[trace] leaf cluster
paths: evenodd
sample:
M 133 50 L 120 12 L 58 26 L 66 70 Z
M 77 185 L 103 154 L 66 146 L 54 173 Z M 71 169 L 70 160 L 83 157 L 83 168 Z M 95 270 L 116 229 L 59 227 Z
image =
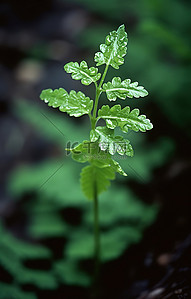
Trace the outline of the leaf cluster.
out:
M 106 36 L 105 43 L 100 45 L 100 51 L 96 53 L 94 59 L 97 66 L 105 65 L 105 69 L 102 75 L 96 67 L 89 67 L 85 61 L 79 62 L 69 62 L 64 67 L 65 71 L 71 74 L 72 78 L 76 80 L 80 80 L 83 85 L 95 84 L 96 96 L 94 101 L 81 92 L 70 91 L 70 94 L 63 88 L 53 90 L 47 89 L 42 91 L 40 98 L 54 108 L 59 108 L 60 111 L 68 113 L 71 116 L 79 117 L 86 114 L 89 116 L 91 124 L 90 139 L 74 148 L 68 149 L 72 154 L 73 159 L 81 163 L 88 162 L 91 164 L 83 169 L 81 175 L 81 185 L 85 195 L 91 200 L 96 188 L 98 194 L 107 189 L 109 185 L 109 181 L 115 178 L 115 171 L 125 176 L 126 174 L 119 165 L 112 157 L 115 153 L 132 157 L 134 153 L 133 148 L 129 140 L 120 135 L 115 135 L 115 128 L 119 127 L 121 131 L 126 133 L 130 130 L 144 132 L 153 128 L 149 119 L 144 115 L 140 115 L 139 109 L 133 109 L 131 112 L 129 106 L 122 109 L 120 105 L 115 105 L 110 108 L 108 105 L 103 106 L 98 111 L 98 104 L 101 94 L 105 94 L 109 101 L 116 101 L 118 98 L 124 100 L 127 98 L 142 98 L 149 94 L 143 87 L 138 85 L 138 82 L 131 83 L 131 79 L 126 79 L 122 81 L 120 77 L 114 77 L 111 82 L 104 82 L 109 66 L 118 69 L 124 62 L 124 57 L 127 52 L 127 46 L 128 40 L 124 25 L 122 25 L 115 31 Z M 106 126 L 97 126 L 98 119 L 102 119 L 106 122 Z

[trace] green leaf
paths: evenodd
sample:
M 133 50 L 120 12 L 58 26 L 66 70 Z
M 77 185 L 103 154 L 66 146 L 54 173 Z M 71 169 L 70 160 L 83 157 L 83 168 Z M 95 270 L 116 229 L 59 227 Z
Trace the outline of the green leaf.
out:
M 144 97 L 148 95 L 148 93 L 144 88 L 143 86 L 138 86 L 138 82 L 133 82 L 132 84 L 130 79 L 126 79 L 123 81 L 122 82 L 120 77 L 114 77 L 112 80 L 112 82 L 104 83 L 103 86 L 103 90 L 106 92 L 108 100 L 111 101 L 116 101 L 117 97 L 124 100 L 126 97 L 131 98 L 136 97 L 134 98 Z
M 116 179 L 115 178 L 115 172 L 113 168 L 109 167 L 107 167 L 101 168 L 94 165 L 89 165 L 85 167 L 84 167 L 81 172 L 81 177 L 80 181 L 82 190 L 85 196 L 89 199 L 93 199 L 94 197 L 95 192 L 95 188 L 97 188 L 97 195 L 98 195 L 104 191 L 108 190 L 107 189 L 110 185 L 110 180 Z
M 71 73 L 72 78 L 76 80 L 81 80 L 81 83 L 85 85 L 89 85 L 93 82 L 95 82 L 99 80 L 101 76 L 100 72 L 99 74 L 97 68 L 93 67 L 88 68 L 87 62 L 83 61 L 80 63 L 80 66 L 78 62 L 71 62 L 67 63 L 64 67 L 64 69 L 67 73 Z
M 73 149 L 71 149 L 72 154 L 72 158 L 76 161 L 82 163 L 88 162 L 97 167 L 102 168 L 109 167 L 113 168 L 114 171 L 119 173 L 124 176 L 128 176 L 127 175 L 119 164 L 119 163 L 112 159 L 110 154 L 107 152 L 101 150 L 98 142 L 83 141 L 85 142 L 81 143 Z
M 101 150 L 108 150 L 111 155 L 113 155 L 117 152 L 121 155 L 133 156 L 134 152 L 129 140 L 124 139 L 122 136 L 114 136 L 114 130 L 110 129 L 106 127 L 96 127 L 96 129 L 91 131 L 90 135 L 91 137 L 91 141 L 98 141 L 100 146 Z
M 115 171 L 124 176 L 128 176 L 127 175 L 122 168 L 118 162 L 112 159 L 113 165 L 112 167 L 114 167 Z
M 93 163 L 95 164 L 96 162 L 94 161 L 97 161 L 97 167 L 99 163 L 101 165 L 98 167 L 104 167 L 103 165 L 109 166 L 109 164 L 108 160 L 110 157 L 111 156 L 107 153 L 106 153 L 100 149 L 98 142 L 94 142 L 85 140 L 74 148 L 69 150 L 72 152 L 72 158 L 76 161 L 82 163 L 88 162 Z
M 47 89 L 42 91 L 40 96 L 41 100 L 43 100 L 50 106 L 54 108 L 58 108 L 59 106 L 59 110 L 63 112 L 66 112 L 71 116 L 79 117 L 85 114 L 90 114 L 93 106 L 93 101 L 89 99 L 91 98 L 85 96 L 85 94 L 80 91 L 78 92 L 71 90 L 69 94 L 65 89 L 61 88 L 53 90 L 51 89 Z
M 122 109 L 120 105 L 115 105 L 111 108 L 107 105 L 103 105 L 101 109 L 98 110 L 98 118 L 100 118 L 105 119 L 107 127 L 111 129 L 113 129 L 116 127 L 120 127 L 123 132 L 128 132 L 129 129 L 136 131 L 140 131 L 144 132 L 153 128 L 153 126 L 149 119 L 147 119 L 145 115 L 139 115 L 140 112 L 139 109 L 133 109 L 131 112 L 129 105 Z
M 127 49 L 127 43 L 128 41 L 127 34 L 125 31 L 125 26 L 121 25 L 118 29 L 117 31 L 113 31 L 107 36 L 105 40 L 105 44 L 101 44 L 100 47 L 101 52 L 97 52 L 94 59 L 97 64 L 97 66 L 104 65 L 102 64 L 111 65 L 114 69 L 119 69 L 119 66 L 123 64 L 124 62 L 124 58 L 122 58 L 126 55 Z
M 100 168 L 111 167 L 114 171 L 119 173 L 120 174 L 124 176 L 128 176 L 127 175 L 122 168 L 118 162 L 111 158 L 111 155 L 109 153 L 102 151 L 100 151 L 101 155 L 97 156 L 97 158 L 89 161 L 91 164 L 96 166 Z M 99 148 L 100 150 L 100 147 Z

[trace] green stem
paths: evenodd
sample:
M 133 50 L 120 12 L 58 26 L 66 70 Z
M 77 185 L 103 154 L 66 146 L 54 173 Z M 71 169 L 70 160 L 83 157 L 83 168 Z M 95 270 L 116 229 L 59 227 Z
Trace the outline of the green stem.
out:
M 101 89 L 103 83 L 106 76 L 108 70 L 109 64 L 106 65 L 106 66 L 103 74 L 100 82 L 99 87 Z
M 92 298 L 97 299 L 99 298 L 99 293 L 98 295 L 99 287 L 98 285 L 99 281 L 99 277 L 100 257 L 100 239 L 99 218 L 99 211 L 98 198 L 96 182 L 95 181 L 94 190 L 94 204 L 93 208 L 94 212 L 94 261 L 95 263 L 94 270 L 93 289 Z M 96 83 L 95 85 L 96 89 L 95 103 L 94 104 L 93 115 L 88 115 L 90 116 L 91 124 L 92 129 L 95 129 L 97 120 L 97 110 L 98 106 L 99 98 L 102 92 L 102 85 L 106 76 L 108 69 L 109 65 L 106 65 L 105 69 L 98 87 Z
M 97 118 L 96 120 L 97 110 L 98 106 L 99 98 L 102 92 L 101 88 L 107 73 L 109 65 L 106 65 L 105 69 L 100 82 L 99 85 L 100 86 L 95 85 L 96 87 L 96 94 L 94 106 L 93 113 L 93 115 L 91 119 L 91 123 L 92 129 L 95 129 Z
M 94 206 L 93 205 L 94 213 L 94 273 L 93 282 L 92 299 L 99 299 L 99 276 L 100 258 L 100 238 L 99 219 L 99 210 L 98 199 L 96 182 L 95 181 L 94 190 L 94 202 L 93 200 Z
M 101 93 L 101 90 L 99 90 L 99 86 L 96 90 L 96 94 L 94 107 L 93 114 L 91 121 L 92 129 L 95 129 L 97 119 L 96 121 L 96 118 L 97 110 L 99 98 Z
M 99 210 L 98 199 L 97 192 L 97 188 L 95 185 L 94 202 L 94 232 L 95 250 L 95 272 L 96 276 L 97 276 L 99 268 L 100 250 L 100 238 L 99 221 Z

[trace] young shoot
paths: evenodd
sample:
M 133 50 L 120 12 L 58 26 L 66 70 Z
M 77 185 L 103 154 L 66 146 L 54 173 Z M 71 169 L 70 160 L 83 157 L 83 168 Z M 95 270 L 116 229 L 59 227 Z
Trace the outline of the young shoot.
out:
M 41 100 L 45 101 L 48 105 L 54 108 L 58 108 L 62 112 L 66 112 L 69 116 L 80 117 L 87 114 L 90 120 L 90 133 L 89 140 L 85 140 L 74 148 L 70 150 L 75 161 L 82 163 L 89 163 L 81 170 L 81 187 L 85 196 L 94 202 L 95 262 L 95 277 L 98 273 L 98 269 L 100 250 L 99 230 L 98 207 L 98 197 L 100 193 L 107 190 L 110 184 L 110 180 L 114 180 L 116 171 L 123 176 L 127 175 L 118 162 L 112 158 L 115 153 L 132 157 L 134 153 L 133 148 L 129 140 L 120 135 L 115 135 L 115 128 L 119 128 L 121 132 L 127 133 L 129 130 L 145 132 L 153 127 L 152 123 L 145 115 L 141 115 L 138 108 L 131 110 L 129 105 L 122 109 L 119 104 L 115 105 L 103 105 L 98 110 L 98 106 L 101 96 L 107 97 L 109 104 L 113 104 L 118 99 L 125 101 L 129 98 L 141 98 L 149 95 L 144 87 L 138 85 L 138 82 L 133 82 L 129 79 L 122 80 L 120 77 L 115 77 L 109 82 L 104 82 L 110 66 L 117 70 L 124 62 L 124 57 L 127 52 L 127 46 L 128 40 L 124 25 L 122 25 L 115 31 L 106 36 L 105 43 L 100 45 L 100 51 L 96 53 L 94 59 L 97 66 L 89 67 L 86 61 L 76 62 L 69 62 L 64 66 L 64 70 L 71 75 L 73 79 L 80 80 L 82 84 L 87 85 L 94 84 L 95 88 L 95 99 L 91 99 L 82 92 L 77 92 L 72 90 L 68 93 L 64 88 L 43 90 L 40 96 Z M 102 118 L 105 122 L 105 126 L 99 126 L 97 122 Z M 97 67 L 105 65 L 104 73 L 101 73 Z

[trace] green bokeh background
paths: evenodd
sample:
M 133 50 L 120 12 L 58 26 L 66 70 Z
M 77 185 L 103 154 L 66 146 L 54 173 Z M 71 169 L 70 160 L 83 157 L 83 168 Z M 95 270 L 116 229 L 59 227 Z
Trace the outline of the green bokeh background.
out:
M 82 91 L 92 98 L 94 97 L 93 87 L 84 87 L 63 71 L 63 65 L 68 62 L 86 60 L 90 66 L 94 66 L 93 56 L 108 33 L 124 23 L 129 37 L 128 52 L 124 64 L 119 71 L 110 68 L 106 81 L 110 80 L 113 76 L 119 76 L 123 79 L 130 78 L 146 88 L 149 92 L 149 96 L 143 99 L 130 99 L 119 102 L 122 106 L 128 105 L 132 108 L 137 107 L 153 121 L 154 129 L 146 133 L 133 133 L 127 134 L 135 150 L 134 158 L 118 159 L 128 176 L 124 178 L 119 176 L 108 191 L 100 196 L 100 218 L 103 273 L 109 264 L 120 259 L 131 247 L 139 244 L 144 237 L 145 230 L 155 224 L 160 211 L 171 192 L 168 179 L 179 175 L 184 168 L 190 167 L 191 107 L 190 89 L 191 83 L 191 22 L 190 13 L 191 5 L 189 1 L 171 0 L 143 0 L 135 1 L 113 0 L 72 0 L 62 1 L 35 2 L 28 7 L 20 0 L 16 5 L 10 1 L 0 6 L 2 16 L 5 6 L 9 13 L 1 25 L 3 31 L 6 35 L 1 45 L 2 59 L 2 83 L 9 71 L 8 85 L 13 89 L 7 88 L 2 95 L 2 102 L 8 106 L 9 118 L 3 124 L 3 134 L 9 133 L 2 149 L 2 161 L 5 157 L 13 162 L 3 168 L 2 182 L 5 186 L 6 199 L 1 201 L 6 208 L 1 212 L 0 262 L 3 273 L 0 277 L 0 298 L 5 299 L 62 298 L 63 294 L 68 298 L 88 298 L 88 288 L 91 282 L 93 263 L 93 235 L 92 202 L 86 200 L 80 190 L 79 177 L 81 167 L 65 154 L 65 149 L 68 142 L 78 142 L 88 138 L 89 124 L 88 118 L 74 119 L 41 103 L 38 97 L 42 89 L 63 87 L 67 90 L 73 89 Z M 166 197 L 160 198 L 160 184 L 168 188 Z M 182 187 L 182 198 L 187 197 L 187 176 Z M 11 63 L 15 53 L 19 53 L 15 64 Z M 109 104 L 105 97 L 99 101 L 103 104 Z M 102 284 L 102 291 L 106 299 L 106 287 Z M 172 194 L 177 193 L 176 201 L 180 200 L 179 189 Z M 5 119 L 7 114 L 3 110 L 2 114 Z M 120 272 L 122 281 L 125 274 Z M 10 47 L 12 52 L 4 51 Z

